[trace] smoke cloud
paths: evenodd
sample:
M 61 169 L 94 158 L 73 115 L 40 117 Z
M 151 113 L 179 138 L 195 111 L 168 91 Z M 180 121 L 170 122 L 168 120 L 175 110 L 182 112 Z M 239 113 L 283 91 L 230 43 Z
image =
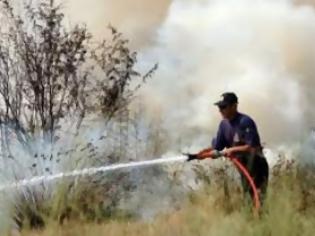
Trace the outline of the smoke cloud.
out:
M 173 136 L 171 141 L 187 144 L 193 140 L 199 145 L 209 145 L 211 136 L 215 135 L 220 116 L 213 103 L 218 100 L 221 94 L 226 91 L 234 91 L 239 95 L 239 111 L 249 114 L 256 120 L 263 140 L 268 146 L 297 141 L 314 123 L 313 103 L 315 99 L 313 92 L 314 82 L 315 49 L 313 45 L 315 33 L 315 13 L 313 7 L 306 5 L 298 5 L 291 1 L 257 0 L 219 1 L 213 0 L 203 1 L 185 0 L 187 1 L 175 0 L 171 4 L 168 16 L 158 31 L 155 45 L 142 51 L 142 66 L 146 67 L 156 61 L 160 62 L 160 68 L 155 77 L 142 92 L 143 102 L 148 112 L 148 119 L 159 117 L 165 127 Z
M 161 1 L 129 0 L 109 1 L 94 0 L 88 3 L 82 0 L 69 0 L 64 4 L 72 22 L 86 22 L 91 31 L 99 37 L 104 36 L 106 25 L 110 22 L 117 27 L 131 39 L 132 47 L 141 52 L 140 68 L 144 70 L 158 61 L 160 66 L 155 76 L 142 91 L 142 104 L 145 108 L 147 119 L 167 130 L 171 135 L 172 144 L 178 144 L 182 147 L 189 145 L 209 145 L 211 137 L 215 135 L 220 116 L 213 104 L 224 91 L 234 91 L 239 95 L 239 111 L 247 113 L 256 120 L 264 143 L 268 146 L 280 144 L 298 140 L 306 132 L 315 125 L 313 121 L 315 116 L 312 107 L 315 96 L 313 92 L 313 80 L 315 56 L 313 41 L 315 34 L 315 22 L 314 1 L 306 0 L 268 0 L 264 1 L 254 0 L 223 1 L 213 0 L 165 0 Z
M 160 0 L 158 1 L 152 0 L 92 0 L 88 1 L 84 0 L 69 0 L 63 3 L 71 22 L 85 22 L 96 37 L 103 37 L 106 32 L 106 28 L 109 23 L 116 27 L 128 37 L 131 41 L 132 47 L 137 48 L 149 45 L 154 42 L 155 36 L 154 32 L 165 19 L 171 0 Z
M 315 1 L 313 0 L 294 0 L 293 2 L 298 5 L 304 5 L 311 6 L 315 7 Z

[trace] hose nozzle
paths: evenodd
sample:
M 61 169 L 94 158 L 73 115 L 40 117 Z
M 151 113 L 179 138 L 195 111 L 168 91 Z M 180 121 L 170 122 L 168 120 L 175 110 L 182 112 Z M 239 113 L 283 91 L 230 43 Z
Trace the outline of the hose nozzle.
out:
M 198 155 L 196 154 L 187 153 L 183 153 L 183 155 L 187 156 L 187 161 L 189 162 L 193 160 L 197 160 L 198 159 Z

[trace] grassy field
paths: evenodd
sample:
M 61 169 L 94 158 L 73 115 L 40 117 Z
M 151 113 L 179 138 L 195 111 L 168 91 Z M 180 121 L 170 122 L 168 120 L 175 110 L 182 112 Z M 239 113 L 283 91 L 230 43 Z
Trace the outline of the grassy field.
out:
M 231 235 L 253 235 L 257 236 L 262 235 L 288 236 L 305 235 L 314 235 L 315 221 L 315 208 L 313 191 L 312 186 L 313 181 L 308 179 L 306 174 L 298 175 L 294 172 L 289 171 L 273 178 L 270 182 L 268 196 L 264 205 L 263 211 L 259 217 L 254 216 L 249 206 L 244 203 L 242 196 L 240 192 L 231 192 L 227 195 L 223 188 L 217 187 L 207 187 L 200 191 L 192 194 L 190 196 L 180 209 L 166 215 L 160 215 L 153 220 L 148 222 L 136 220 L 110 220 L 105 222 L 99 223 L 76 220 L 71 220 L 60 226 L 53 222 L 48 225 L 44 231 L 32 231 L 25 229 L 21 234 L 26 236 L 33 235 L 41 235 L 45 236 L 56 235 L 107 235 L 120 236 L 124 235 L 135 236 L 147 235 L 158 236 L 212 235 L 220 236 Z

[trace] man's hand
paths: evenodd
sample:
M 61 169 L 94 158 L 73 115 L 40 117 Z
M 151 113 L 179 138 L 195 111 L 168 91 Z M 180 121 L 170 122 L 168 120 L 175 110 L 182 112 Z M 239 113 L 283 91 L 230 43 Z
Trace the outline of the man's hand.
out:
M 241 152 L 248 152 L 253 151 L 253 148 L 249 145 L 246 144 L 246 145 L 237 146 L 225 149 L 226 150 L 222 151 L 222 154 L 227 157 L 231 157 L 234 153 Z
M 210 158 L 215 159 L 224 156 L 222 155 L 226 155 L 224 153 L 217 150 L 214 150 L 209 148 L 209 149 L 202 150 L 202 151 L 196 154 L 183 153 L 188 157 L 187 161 L 198 160 L 202 160 L 208 158 Z
M 234 151 L 234 149 L 232 148 L 228 148 L 224 150 L 223 149 L 222 154 L 227 157 L 231 157 L 233 155 Z
M 220 157 L 223 156 L 221 152 L 217 150 L 211 149 L 206 150 L 208 151 L 203 151 L 197 154 L 197 158 L 201 160 L 203 159 L 210 158 L 215 159 Z
M 217 150 L 212 150 L 210 154 L 210 157 L 213 159 L 215 159 L 223 156 L 223 153 Z

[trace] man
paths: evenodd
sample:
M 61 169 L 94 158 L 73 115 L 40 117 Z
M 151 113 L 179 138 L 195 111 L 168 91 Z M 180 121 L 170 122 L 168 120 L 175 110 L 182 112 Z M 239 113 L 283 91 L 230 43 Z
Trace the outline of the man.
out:
M 247 115 L 238 112 L 238 99 L 236 95 L 230 91 L 226 93 L 222 94 L 222 99 L 214 104 L 219 107 L 219 110 L 223 118 L 219 126 L 216 138 L 213 139 L 211 148 L 205 149 L 189 159 L 195 159 L 216 158 L 220 151 L 225 156 L 235 156 L 244 166 L 246 168 L 253 179 L 261 199 L 262 200 L 266 192 L 268 181 L 268 177 L 269 173 L 268 164 L 262 152 L 262 147 L 260 141 L 260 137 L 255 122 Z M 247 180 L 241 172 L 242 185 L 245 193 L 249 193 L 253 199 L 253 193 Z

